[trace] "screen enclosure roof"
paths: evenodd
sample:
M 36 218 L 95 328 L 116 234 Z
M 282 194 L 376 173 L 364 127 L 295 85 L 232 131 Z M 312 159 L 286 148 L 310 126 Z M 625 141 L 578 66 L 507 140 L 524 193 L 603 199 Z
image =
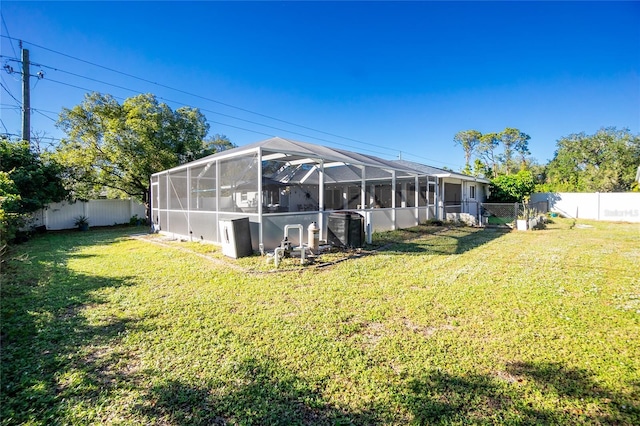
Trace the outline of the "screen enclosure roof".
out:
M 419 169 L 397 161 L 387 160 L 374 156 L 360 153 L 277 137 L 273 137 L 259 142 L 223 151 L 155 174 L 176 171 L 190 167 L 209 163 L 213 160 L 225 160 L 260 152 L 263 161 L 271 160 L 286 163 L 292 166 L 301 165 L 318 166 L 322 165 L 326 171 L 335 167 L 336 181 L 340 180 L 337 175 L 344 174 L 345 180 L 352 180 L 355 174 L 348 177 L 347 167 L 350 171 L 359 166 L 371 167 L 391 172 L 395 171 L 397 177 L 420 176 L 433 175 L 424 169 Z M 368 171 L 366 176 L 373 177 Z

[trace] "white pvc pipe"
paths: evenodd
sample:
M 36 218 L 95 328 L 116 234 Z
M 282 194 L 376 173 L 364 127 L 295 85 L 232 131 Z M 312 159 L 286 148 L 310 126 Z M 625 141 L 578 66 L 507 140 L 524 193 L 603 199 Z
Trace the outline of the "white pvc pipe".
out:
M 274 251 L 274 260 L 275 268 L 278 268 L 279 263 L 279 259 L 280 253 L 283 253 L 284 251 L 285 250 L 281 247 L 277 247 Z
M 287 224 L 284 228 L 284 237 L 288 238 L 289 234 L 289 230 L 293 228 L 299 230 L 299 246 L 301 253 L 301 263 L 303 264 L 305 260 L 305 248 L 303 242 L 303 225 L 299 224 Z
M 302 246 L 303 244 L 303 226 L 300 224 L 286 224 L 284 228 L 284 237 L 288 238 L 290 229 L 295 228 L 299 230 L 299 245 Z

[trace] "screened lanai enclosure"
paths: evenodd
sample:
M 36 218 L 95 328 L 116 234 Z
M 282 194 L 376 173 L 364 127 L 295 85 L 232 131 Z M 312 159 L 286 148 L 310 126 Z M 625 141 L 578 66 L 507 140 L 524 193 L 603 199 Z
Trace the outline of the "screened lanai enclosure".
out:
M 318 225 L 321 240 L 326 238 L 331 217 L 348 212 L 359 217 L 366 233 L 410 227 L 435 217 L 438 191 L 436 177 L 396 161 L 390 161 L 363 154 L 280 138 L 272 138 L 261 142 L 225 151 L 152 175 L 152 221 L 156 229 L 183 238 L 221 243 L 220 222 L 242 217 L 248 218 L 253 250 L 270 250 L 280 245 L 286 225 L 301 225 L 305 230 L 313 221 Z M 308 243 L 298 241 L 298 233 L 291 235 L 294 244 Z

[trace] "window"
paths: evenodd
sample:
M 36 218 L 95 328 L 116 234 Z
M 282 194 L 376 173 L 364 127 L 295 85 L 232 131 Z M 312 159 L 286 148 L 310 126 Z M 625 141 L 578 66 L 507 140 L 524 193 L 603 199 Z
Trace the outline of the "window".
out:
M 476 186 L 474 185 L 470 185 L 469 190 L 469 198 L 471 199 L 475 199 L 476 197 Z

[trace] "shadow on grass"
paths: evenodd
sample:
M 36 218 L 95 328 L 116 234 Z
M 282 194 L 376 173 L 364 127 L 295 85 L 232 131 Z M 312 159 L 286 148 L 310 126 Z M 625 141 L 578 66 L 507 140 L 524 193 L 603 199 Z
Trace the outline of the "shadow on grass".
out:
M 177 425 L 221 425 L 232 424 L 255 425 L 361 425 L 384 424 L 580 424 L 638 424 L 639 416 L 635 395 L 622 395 L 597 385 L 588 372 L 564 367 L 559 364 L 539 364 L 513 363 L 502 376 L 474 374 L 454 375 L 439 371 L 431 372 L 407 378 L 400 384 L 390 386 L 387 392 L 392 400 L 374 403 L 365 409 L 357 411 L 337 407 L 328 403 L 322 394 L 321 383 L 311 384 L 269 359 L 247 359 L 234 367 L 231 377 L 211 383 L 195 385 L 176 380 L 166 380 L 150 389 L 145 398 L 139 401 L 133 410 L 147 423 Z M 534 396 L 539 392 L 552 396 L 553 405 Z
M 507 366 L 508 372 L 514 376 L 534 381 L 539 389 L 544 393 L 557 395 L 560 399 L 568 402 L 569 409 L 563 410 L 562 415 L 568 414 L 580 423 L 617 424 L 640 424 L 640 390 L 636 383 L 630 382 L 631 391 L 627 394 L 611 390 L 594 380 L 594 374 L 584 369 L 570 368 L 558 363 L 529 363 L 517 362 Z
M 413 414 L 416 424 L 448 424 L 452 423 L 475 424 L 505 424 L 639 424 L 640 416 L 637 400 L 637 389 L 626 395 L 606 389 L 596 383 L 586 370 L 568 368 L 558 363 L 512 363 L 502 377 L 486 375 L 470 375 L 458 376 L 437 372 L 409 380 L 407 388 L 398 391 L 399 401 Z M 555 406 L 540 403 L 531 393 L 541 392 L 545 397 L 554 396 Z M 526 384 L 533 381 L 531 386 Z
M 432 372 L 423 376 L 410 379 L 406 387 L 398 392 L 399 402 L 411 412 L 417 424 L 433 424 L 457 422 L 468 423 L 491 423 L 492 419 L 497 420 L 502 412 L 510 408 L 513 404 L 512 400 L 491 377 L 482 375 L 474 375 L 456 376 L 441 372 Z
M 169 380 L 152 388 L 144 401 L 140 401 L 135 410 L 146 419 L 147 423 L 157 423 L 175 425 L 222 425 L 231 424 L 254 425 L 332 425 L 375 424 L 375 418 L 369 413 L 354 413 L 327 404 L 319 391 L 293 373 L 281 368 L 272 360 L 250 358 L 233 366 L 232 379 L 225 381 L 218 381 L 207 386 L 196 386 L 173 380 Z
M 495 240 L 510 232 L 510 230 L 506 230 L 494 228 L 448 227 L 425 227 L 421 226 L 405 230 L 393 231 L 380 235 L 377 243 L 385 253 L 447 255 L 462 254 Z
M 64 423 L 74 405 L 91 405 L 99 396 L 108 392 L 118 380 L 117 374 L 112 367 L 127 355 L 113 352 L 113 342 L 119 339 L 124 331 L 133 326 L 135 321 L 129 318 L 103 318 L 91 325 L 81 312 L 86 307 L 105 303 L 96 290 L 130 284 L 130 277 L 115 279 L 75 273 L 66 267 L 69 258 L 86 256 L 76 252 L 83 246 L 114 243 L 122 231 L 103 231 L 70 237 L 65 232 L 38 236 L 26 244 L 12 248 L 1 277 L 1 362 L 2 386 L 0 392 L 0 415 L 3 424 L 39 424 Z

